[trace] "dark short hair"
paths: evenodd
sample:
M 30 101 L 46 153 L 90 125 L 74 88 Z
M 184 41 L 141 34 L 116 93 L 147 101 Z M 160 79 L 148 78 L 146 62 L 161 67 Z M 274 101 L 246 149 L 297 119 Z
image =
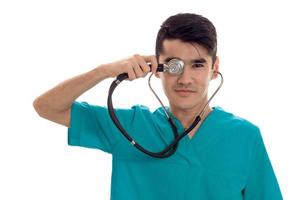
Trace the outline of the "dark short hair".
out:
M 215 28 L 211 21 L 204 17 L 203 16 L 191 13 L 181 13 L 171 16 L 164 21 L 159 30 L 157 36 L 156 41 L 155 54 L 158 61 L 160 55 L 163 51 L 163 41 L 167 39 L 179 39 L 184 42 L 188 42 L 195 43 L 205 48 L 208 52 L 208 53 L 212 58 L 213 63 L 215 62 L 217 49 L 217 36 Z

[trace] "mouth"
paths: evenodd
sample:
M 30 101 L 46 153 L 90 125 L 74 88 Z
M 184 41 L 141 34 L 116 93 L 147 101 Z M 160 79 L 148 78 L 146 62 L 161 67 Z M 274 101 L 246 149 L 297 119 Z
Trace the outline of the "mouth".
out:
M 176 90 L 175 88 L 175 91 L 179 96 L 186 97 L 194 93 L 195 93 L 197 92 L 190 90 L 180 89 Z

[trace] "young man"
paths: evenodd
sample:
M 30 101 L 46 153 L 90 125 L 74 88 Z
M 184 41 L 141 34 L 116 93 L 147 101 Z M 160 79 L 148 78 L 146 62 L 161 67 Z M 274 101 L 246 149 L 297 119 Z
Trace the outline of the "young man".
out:
M 170 157 L 163 159 L 154 158 L 142 153 L 135 148 L 123 137 L 110 119 L 107 108 L 75 101 L 83 93 L 108 77 L 113 77 L 126 72 L 131 80 L 145 76 L 151 71 L 147 63 L 151 63 L 153 73 L 161 79 L 164 91 L 169 101 L 169 111 L 179 132 L 184 132 L 190 125 L 203 108 L 208 100 L 207 93 L 210 81 L 218 77 L 219 60 L 216 55 L 217 49 L 216 31 L 212 23 L 200 15 L 185 13 L 169 17 L 162 25 L 157 36 L 155 56 L 147 56 L 135 55 L 125 59 L 102 65 L 88 72 L 65 81 L 43 94 L 34 101 L 34 107 L 40 116 L 68 127 L 68 144 L 91 148 L 96 148 L 112 154 L 113 160 L 111 199 L 150 200 L 170 199 L 175 200 L 192 199 L 219 200 L 223 199 L 238 200 L 277 200 L 282 199 L 281 193 L 258 127 L 246 120 L 225 111 L 219 107 L 207 107 L 199 124 L 185 137 L 180 141 L 176 152 Z M 130 109 L 116 109 L 116 113 L 123 126 L 140 145 L 155 152 L 161 151 L 165 147 L 174 139 L 173 132 L 161 107 L 154 112 L 150 112 L 146 106 L 134 106 Z M 155 72 L 159 63 L 165 63 L 174 58 L 184 61 L 184 72 L 179 75 L 173 75 L 166 72 Z

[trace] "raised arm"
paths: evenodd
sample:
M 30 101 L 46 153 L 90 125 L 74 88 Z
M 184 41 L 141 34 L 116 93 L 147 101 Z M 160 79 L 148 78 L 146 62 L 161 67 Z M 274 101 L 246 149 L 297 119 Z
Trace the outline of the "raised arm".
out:
M 144 77 L 150 70 L 149 66 L 146 64 L 151 61 L 152 67 L 152 72 L 155 72 L 157 67 L 155 56 L 141 56 L 136 54 L 136 55 L 127 58 L 116 62 L 101 65 L 96 68 L 92 70 L 77 76 L 71 78 L 64 81 L 53 88 L 47 91 L 38 97 L 34 100 L 33 105 L 36 111 L 40 116 L 49 120 L 65 126 L 69 128 L 70 120 L 70 115 L 72 103 L 81 95 L 88 90 L 96 85 L 103 80 L 110 77 L 115 77 L 122 73 L 128 73 L 129 80 L 133 80 L 140 77 Z

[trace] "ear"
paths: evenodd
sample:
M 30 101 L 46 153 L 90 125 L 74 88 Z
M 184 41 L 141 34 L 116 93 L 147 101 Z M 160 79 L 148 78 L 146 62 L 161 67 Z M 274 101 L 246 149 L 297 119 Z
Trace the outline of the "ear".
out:
M 218 73 L 216 72 L 219 72 L 219 58 L 217 55 L 215 62 L 213 66 L 211 77 L 211 80 L 216 79 L 218 77 Z

